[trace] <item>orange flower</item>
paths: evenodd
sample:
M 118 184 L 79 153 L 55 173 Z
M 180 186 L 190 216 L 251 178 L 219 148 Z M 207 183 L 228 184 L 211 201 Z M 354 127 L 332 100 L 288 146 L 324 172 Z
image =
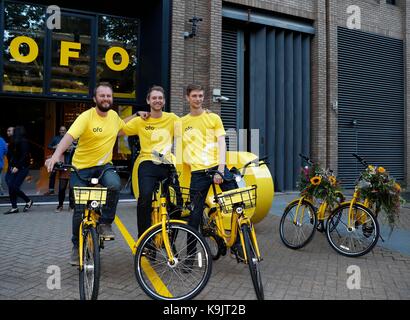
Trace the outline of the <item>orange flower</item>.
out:
M 312 184 L 313 185 L 320 185 L 321 181 L 321 177 L 320 176 L 316 176 L 312 178 L 311 177 L 310 181 Z
M 387 171 L 382 167 L 378 167 L 377 171 L 380 173 L 384 173 Z
M 401 191 L 401 188 L 399 184 L 398 183 L 394 183 L 396 184 L 394 185 L 396 190 L 399 192 Z
M 330 176 L 329 179 L 330 184 L 334 186 L 335 184 L 336 186 L 336 178 L 334 176 Z

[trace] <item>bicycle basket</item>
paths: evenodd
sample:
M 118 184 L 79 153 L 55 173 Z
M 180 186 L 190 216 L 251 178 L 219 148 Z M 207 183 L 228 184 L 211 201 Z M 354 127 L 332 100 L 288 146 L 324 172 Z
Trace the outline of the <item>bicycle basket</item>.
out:
M 86 204 L 90 201 L 97 201 L 102 205 L 106 204 L 107 194 L 107 188 L 99 187 L 73 187 L 75 204 L 78 205 L 82 205 Z
M 223 211 L 227 214 L 231 214 L 234 208 L 238 206 L 242 206 L 244 210 L 245 209 L 256 208 L 256 202 L 257 196 L 256 192 L 257 186 L 253 185 L 254 186 L 247 187 L 231 190 L 221 193 L 217 195 L 218 201 L 221 206 Z M 254 210 L 247 212 L 246 216 L 253 215 Z

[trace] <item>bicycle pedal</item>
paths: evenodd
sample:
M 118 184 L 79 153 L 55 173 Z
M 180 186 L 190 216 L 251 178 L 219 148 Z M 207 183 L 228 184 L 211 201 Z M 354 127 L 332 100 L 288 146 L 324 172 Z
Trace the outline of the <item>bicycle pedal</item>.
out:
M 113 237 L 108 237 L 100 236 L 101 239 L 105 241 L 112 241 L 116 239 Z

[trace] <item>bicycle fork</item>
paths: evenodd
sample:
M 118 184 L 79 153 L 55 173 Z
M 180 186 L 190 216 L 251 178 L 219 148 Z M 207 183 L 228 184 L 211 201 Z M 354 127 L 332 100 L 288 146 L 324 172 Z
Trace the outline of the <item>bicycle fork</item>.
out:
M 84 266 L 84 258 L 83 254 L 84 244 L 84 233 L 83 235 L 84 230 L 84 226 L 96 228 L 96 220 L 94 220 L 95 216 L 94 218 L 92 211 L 91 213 L 90 210 L 86 209 L 84 214 L 85 218 L 82 221 L 80 225 L 79 234 L 79 267 L 80 271 L 82 271 Z

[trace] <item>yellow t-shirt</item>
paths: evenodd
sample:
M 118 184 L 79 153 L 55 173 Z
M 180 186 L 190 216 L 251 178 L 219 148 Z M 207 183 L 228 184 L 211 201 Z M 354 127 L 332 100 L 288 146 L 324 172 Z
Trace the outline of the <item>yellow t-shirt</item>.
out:
M 139 117 L 134 118 L 126 123 L 123 130 L 126 135 L 139 135 L 141 149 L 139 156 L 140 161 L 155 160 L 152 155 L 153 149 L 162 154 L 170 154 L 173 143 L 175 125 L 179 121 L 179 117 L 173 113 L 163 112 L 161 118 L 154 118 L 150 117 L 146 120 L 144 120 Z
M 183 161 L 191 166 L 191 171 L 196 171 L 210 168 L 219 164 L 219 150 L 217 141 L 218 137 L 226 135 L 221 118 L 216 113 L 210 113 L 204 112 L 198 116 L 193 116 L 189 114 L 181 118 L 182 122 Z
M 73 165 L 80 169 L 103 165 L 107 163 L 111 162 L 113 149 L 118 133 L 124 127 L 124 122 L 115 111 L 110 110 L 105 118 L 98 115 L 95 107 L 81 113 L 71 126 L 68 132 L 74 139 L 79 139 L 77 147 L 72 160 Z

